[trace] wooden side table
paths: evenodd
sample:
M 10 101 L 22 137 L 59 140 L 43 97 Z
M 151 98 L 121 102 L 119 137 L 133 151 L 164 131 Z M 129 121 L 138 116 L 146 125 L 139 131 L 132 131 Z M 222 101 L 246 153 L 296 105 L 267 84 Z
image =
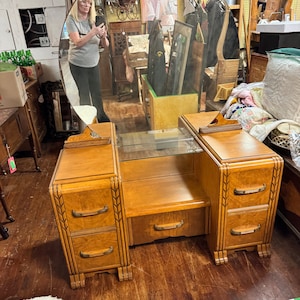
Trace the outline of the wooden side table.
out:
M 31 152 L 34 159 L 36 170 L 40 171 L 37 160 L 37 155 L 35 146 L 33 141 L 32 132 L 30 127 L 29 122 L 28 112 L 26 111 L 26 107 L 21 107 L 17 108 L 0 109 L 0 136 L 1 140 L 0 147 L 0 164 L 3 174 L 6 175 L 6 167 L 4 167 L 7 163 L 8 156 L 14 154 L 27 139 L 29 140 Z

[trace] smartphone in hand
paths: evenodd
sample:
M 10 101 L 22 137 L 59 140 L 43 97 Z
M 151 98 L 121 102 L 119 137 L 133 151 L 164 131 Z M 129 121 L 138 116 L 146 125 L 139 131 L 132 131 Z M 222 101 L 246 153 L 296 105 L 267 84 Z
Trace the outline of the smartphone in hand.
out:
M 98 26 L 103 23 L 105 25 L 106 22 L 104 16 L 98 15 L 96 16 L 95 25 Z

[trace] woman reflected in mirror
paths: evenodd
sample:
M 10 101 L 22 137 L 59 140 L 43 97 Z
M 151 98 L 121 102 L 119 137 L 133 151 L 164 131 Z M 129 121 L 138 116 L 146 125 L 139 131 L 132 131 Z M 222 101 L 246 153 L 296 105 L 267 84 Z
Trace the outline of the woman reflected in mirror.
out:
M 66 25 L 69 36 L 69 44 L 68 59 L 70 70 L 78 89 L 80 102 L 80 105 L 93 105 L 97 110 L 97 114 L 98 122 L 108 122 L 110 121 L 104 110 L 102 100 L 100 74 L 99 61 L 100 56 L 99 51 L 99 46 L 104 48 L 109 46 L 109 42 L 107 34 L 107 29 L 104 23 L 99 24 L 98 27 L 95 23 L 96 17 L 95 5 L 93 0 L 77 0 L 72 7 L 66 20 Z

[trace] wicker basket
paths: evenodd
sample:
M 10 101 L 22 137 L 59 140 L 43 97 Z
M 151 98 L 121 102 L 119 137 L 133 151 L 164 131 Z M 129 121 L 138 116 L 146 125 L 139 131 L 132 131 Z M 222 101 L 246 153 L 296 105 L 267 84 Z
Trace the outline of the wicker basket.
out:
M 278 147 L 286 150 L 290 150 L 290 139 L 289 134 L 292 130 L 298 133 L 300 133 L 300 126 L 296 124 L 282 123 L 281 123 L 277 128 L 272 131 L 271 132 L 268 137 L 269 141 L 274 145 Z
M 277 129 L 272 130 L 268 137 L 271 143 L 280 148 L 287 149 L 285 150 L 290 150 L 290 146 L 289 135 L 281 132 L 276 128 Z

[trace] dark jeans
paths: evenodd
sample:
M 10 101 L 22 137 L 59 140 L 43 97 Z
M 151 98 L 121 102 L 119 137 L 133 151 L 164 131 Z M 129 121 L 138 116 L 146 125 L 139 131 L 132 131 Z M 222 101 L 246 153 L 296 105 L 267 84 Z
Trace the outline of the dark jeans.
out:
M 81 67 L 73 65 L 74 64 L 69 63 L 71 73 L 74 79 L 78 89 L 80 101 L 80 105 L 92 105 L 96 107 L 97 111 L 97 117 L 99 122 L 108 122 L 110 121 L 108 117 L 104 111 L 101 92 L 100 70 L 98 65 L 94 67 L 88 68 Z

